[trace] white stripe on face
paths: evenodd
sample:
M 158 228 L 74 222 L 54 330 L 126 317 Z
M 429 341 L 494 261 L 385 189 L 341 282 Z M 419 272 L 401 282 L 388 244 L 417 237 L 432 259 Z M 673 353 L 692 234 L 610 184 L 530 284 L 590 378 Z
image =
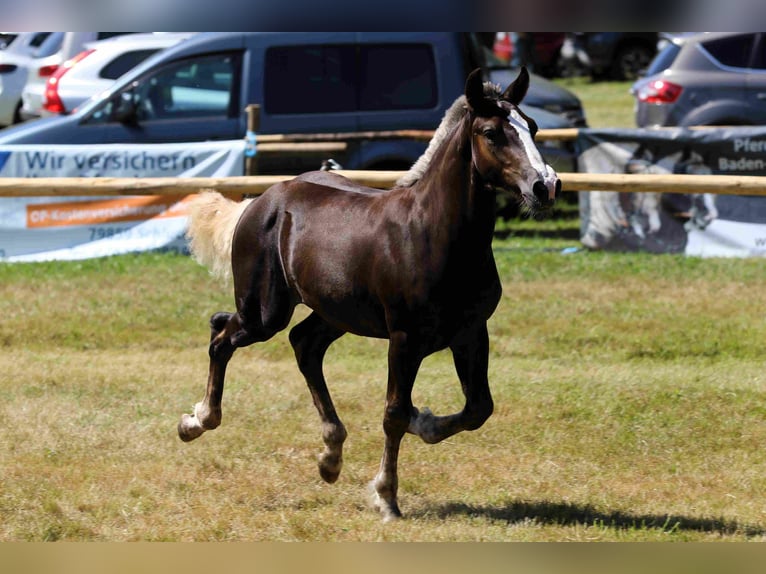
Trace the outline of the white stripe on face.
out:
M 548 189 L 550 198 L 555 199 L 555 185 L 558 177 L 555 171 L 552 167 L 545 163 L 537 147 L 534 142 L 527 122 L 516 109 L 511 109 L 508 120 L 510 125 L 517 133 L 532 167 L 533 167 L 545 184 Z
M 527 156 L 533 168 L 542 176 L 546 175 L 547 168 L 533 140 L 527 123 L 517 110 L 511 109 L 508 120 L 510 124 L 516 131 L 521 141 Z

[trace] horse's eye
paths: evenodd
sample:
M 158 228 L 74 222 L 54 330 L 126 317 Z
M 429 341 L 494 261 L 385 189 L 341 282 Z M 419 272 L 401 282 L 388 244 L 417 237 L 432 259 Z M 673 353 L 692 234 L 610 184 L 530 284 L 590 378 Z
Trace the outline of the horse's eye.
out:
M 486 129 L 482 130 L 482 135 L 491 141 L 494 141 L 497 137 L 497 130 L 496 130 L 492 128 L 484 128 Z

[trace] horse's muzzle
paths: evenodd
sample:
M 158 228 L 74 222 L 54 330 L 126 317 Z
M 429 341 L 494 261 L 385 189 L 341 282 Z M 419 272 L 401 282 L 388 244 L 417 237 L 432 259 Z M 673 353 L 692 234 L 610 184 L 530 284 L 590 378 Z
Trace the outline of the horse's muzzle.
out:
M 557 178 L 556 179 L 547 181 L 543 180 L 539 180 L 533 184 L 532 190 L 537 203 L 541 208 L 548 208 L 553 205 L 557 196 L 561 191 L 561 180 Z

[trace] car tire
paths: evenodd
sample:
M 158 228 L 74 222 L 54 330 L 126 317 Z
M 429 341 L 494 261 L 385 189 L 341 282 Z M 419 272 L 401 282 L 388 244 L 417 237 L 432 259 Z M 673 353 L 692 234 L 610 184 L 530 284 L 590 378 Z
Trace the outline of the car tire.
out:
M 22 103 L 23 102 L 19 101 L 14 110 L 13 118 L 12 123 L 15 124 L 22 123 L 23 119 L 21 115 Z
M 610 73 L 612 79 L 620 81 L 635 81 L 639 76 L 650 64 L 654 54 L 648 47 L 640 44 L 630 44 L 620 48 L 617 52 L 612 62 Z

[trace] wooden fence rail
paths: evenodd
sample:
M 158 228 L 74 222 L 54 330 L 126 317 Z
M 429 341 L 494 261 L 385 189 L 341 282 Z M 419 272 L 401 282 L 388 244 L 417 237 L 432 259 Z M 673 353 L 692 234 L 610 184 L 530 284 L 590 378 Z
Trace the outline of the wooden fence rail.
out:
M 0 197 L 131 195 L 186 195 L 207 188 L 215 189 L 227 195 L 249 194 L 258 195 L 275 183 L 292 178 L 294 176 L 251 176 L 183 178 L 178 177 L 152 178 L 0 178 Z M 766 177 L 756 176 L 650 174 L 621 174 L 559 173 L 564 191 L 598 191 L 731 194 L 766 196 Z M 390 171 L 359 171 L 341 170 L 337 172 L 365 185 L 383 189 L 392 187 L 394 183 L 404 172 Z

